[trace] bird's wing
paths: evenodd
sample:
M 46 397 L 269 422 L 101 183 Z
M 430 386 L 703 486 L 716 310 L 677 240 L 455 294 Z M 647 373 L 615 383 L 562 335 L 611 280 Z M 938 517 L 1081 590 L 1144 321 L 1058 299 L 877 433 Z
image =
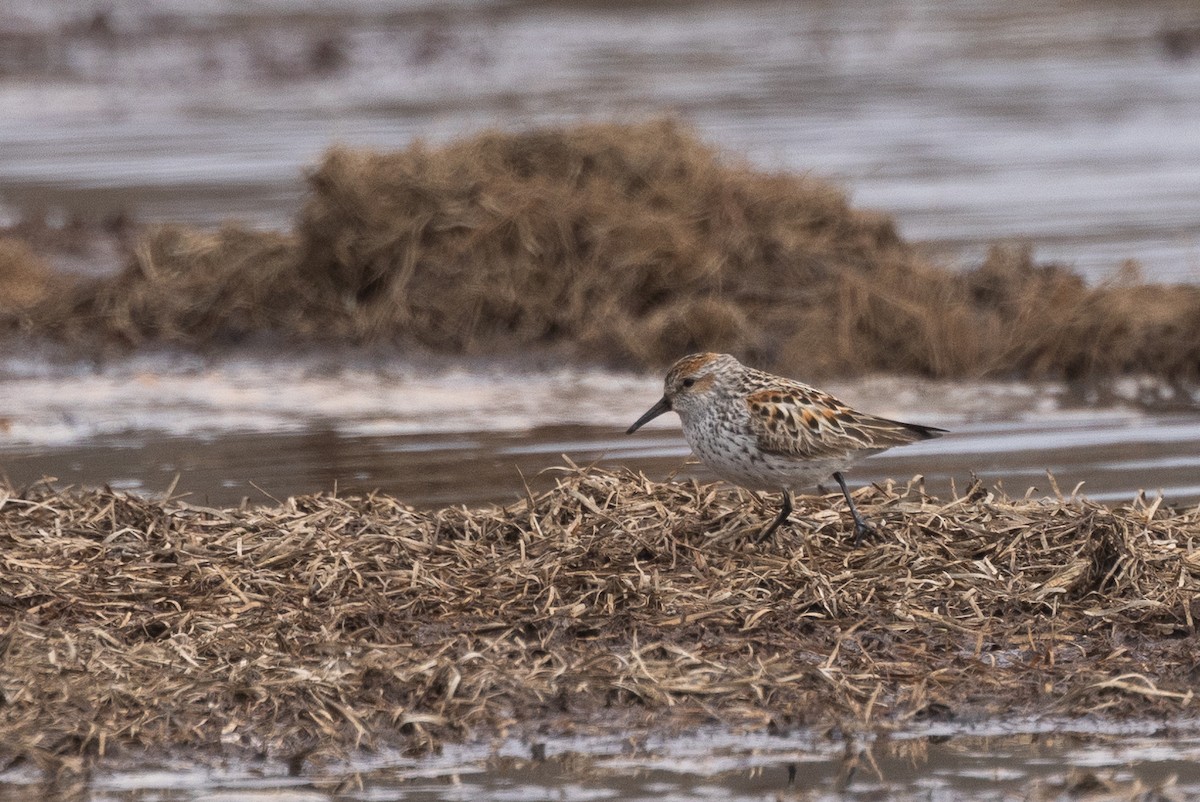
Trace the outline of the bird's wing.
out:
M 816 459 L 841 456 L 855 452 L 868 451 L 873 452 L 937 435 L 941 430 L 893 421 L 858 412 L 827 393 L 798 383 L 782 383 L 750 393 L 746 398 L 751 432 L 764 452 L 806 459 Z

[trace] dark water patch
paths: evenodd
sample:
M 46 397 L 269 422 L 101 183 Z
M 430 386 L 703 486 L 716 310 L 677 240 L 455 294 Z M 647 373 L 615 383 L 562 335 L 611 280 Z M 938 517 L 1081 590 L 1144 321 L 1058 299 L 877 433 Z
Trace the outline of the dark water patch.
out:
M 557 473 L 545 470 L 568 459 L 581 465 L 625 466 L 657 477 L 715 479 L 690 457 L 690 449 L 676 430 L 653 430 L 634 441 L 615 427 L 561 425 L 502 432 L 465 431 L 426 435 L 362 434 L 329 425 L 288 432 L 228 431 L 203 435 L 173 435 L 154 430 L 102 435 L 77 442 L 32 447 L 0 444 L 0 470 L 20 486 L 53 476 L 58 483 L 158 494 L 173 486 L 193 502 L 209 505 L 265 504 L 276 498 L 322 491 L 380 489 L 421 507 L 455 504 L 510 503 L 526 495 L 526 487 L 538 492 L 552 487 Z M 944 443 L 909 447 L 867 459 L 846 474 L 853 486 L 921 476 L 928 490 L 939 495 L 968 485 L 974 476 L 1019 495 L 1032 487 L 1037 494 L 1073 493 L 1113 503 L 1128 501 L 1142 491 L 1176 505 L 1199 502 L 1200 426 L 1194 416 L 1162 416 L 1117 422 L 1104 415 L 1061 416 L 1050 422 L 1023 421 L 1004 424 L 958 424 Z
M 662 393 L 659 377 L 569 369 L 535 371 L 514 364 L 461 366 L 333 351 L 300 356 L 257 353 L 220 361 L 180 352 L 149 354 L 100 366 L 88 363 L 54 364 L 37 352 L 7 361 L 0 384 L 0 471 L 21 485 L 52 475 L 61 483 L 161 493 L 173 484 L 197 503 L 232 505 L 342 488 L 382 489 L 420 507 L 512 501 L 555 481 L 544 469 L 562 463 L 624 465 L 660 479 L 671 476 L 711 479 L 690 457 L 674 415 L 654 422 L 633 438 L 623 432 Z M 1189 503 L 1200 497 L 1195 478 L 1200 424 L 1172 388 L 1149 380 L 1112 385 L 1120 394 L 1100 406 L 1085 405 L 1063 384 L 932 382 L 892 377 L 874 377 L 825 385 L 859 410 L 951 429 L 950 436 L 884 453 L 860 462 L 848 475 L 854 485 L 923 475 L 929 490 L 942 494 L 969 483 L 972 475 L 1017 495 L 1032 487 L 1053 494 L 1046 472 L 1053 471 L 1060 489 L 1114 502 L 1163 491 L 1169 503 Z

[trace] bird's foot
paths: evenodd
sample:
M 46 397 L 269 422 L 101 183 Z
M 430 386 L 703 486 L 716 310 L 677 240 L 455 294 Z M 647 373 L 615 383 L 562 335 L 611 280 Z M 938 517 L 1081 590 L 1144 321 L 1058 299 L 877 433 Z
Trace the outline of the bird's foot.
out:
M 783 521 L 775 521 L 763 528 L 753 537 L 753 542 L 756 544 L 760 544 L 773 536 L 780 526 Z
M 782 506 L 778 514 L 769 525 L 762 530 L 754 540 L 755 543 L 760 543 L 772 535 L 787 519 L 793 510 L 793 505 L 790 491 L 784 490 L 782 500 Z
M 878 534 L 877 530 L 863 519 L 855 517 L 855 531 L 854 546 L 858 548 L 865 540 L 875 538 Z

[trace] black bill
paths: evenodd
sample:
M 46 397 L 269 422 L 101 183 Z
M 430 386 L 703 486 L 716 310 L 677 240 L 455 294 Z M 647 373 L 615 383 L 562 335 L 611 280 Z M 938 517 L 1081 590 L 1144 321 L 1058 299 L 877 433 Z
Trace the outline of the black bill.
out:
M 665 395 L 627 430 L 625 434 L 632 434 L 649 421 L 671 410 L 672 408 L 670 402 Z

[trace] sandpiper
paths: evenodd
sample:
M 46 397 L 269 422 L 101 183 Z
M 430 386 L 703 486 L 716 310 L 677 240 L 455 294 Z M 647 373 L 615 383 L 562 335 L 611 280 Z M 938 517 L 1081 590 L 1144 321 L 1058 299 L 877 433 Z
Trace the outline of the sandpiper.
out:
M 811 486 L 831 475 L 842 489 L 855 523 L 856 543 L 872 530 L 851 499 L 842 472 L 859 459 L 895 446 L 940 436 L 947 430 L 877 417 L 856 411 L 827 393 L 802 383 L 747 367 L 729 354 L 703 353 L 681 357 L 666 374 L 664 396 L 626 431 L 630 435 L 649 421 L 671 410 L 679 413 L 685 438 L 702 462 L 722 479 L 752 490 L 783 492 L 783 505 L 777 517 L 759 534 L 759 541 L 773 534 L 792 512 L 792 491 Z

